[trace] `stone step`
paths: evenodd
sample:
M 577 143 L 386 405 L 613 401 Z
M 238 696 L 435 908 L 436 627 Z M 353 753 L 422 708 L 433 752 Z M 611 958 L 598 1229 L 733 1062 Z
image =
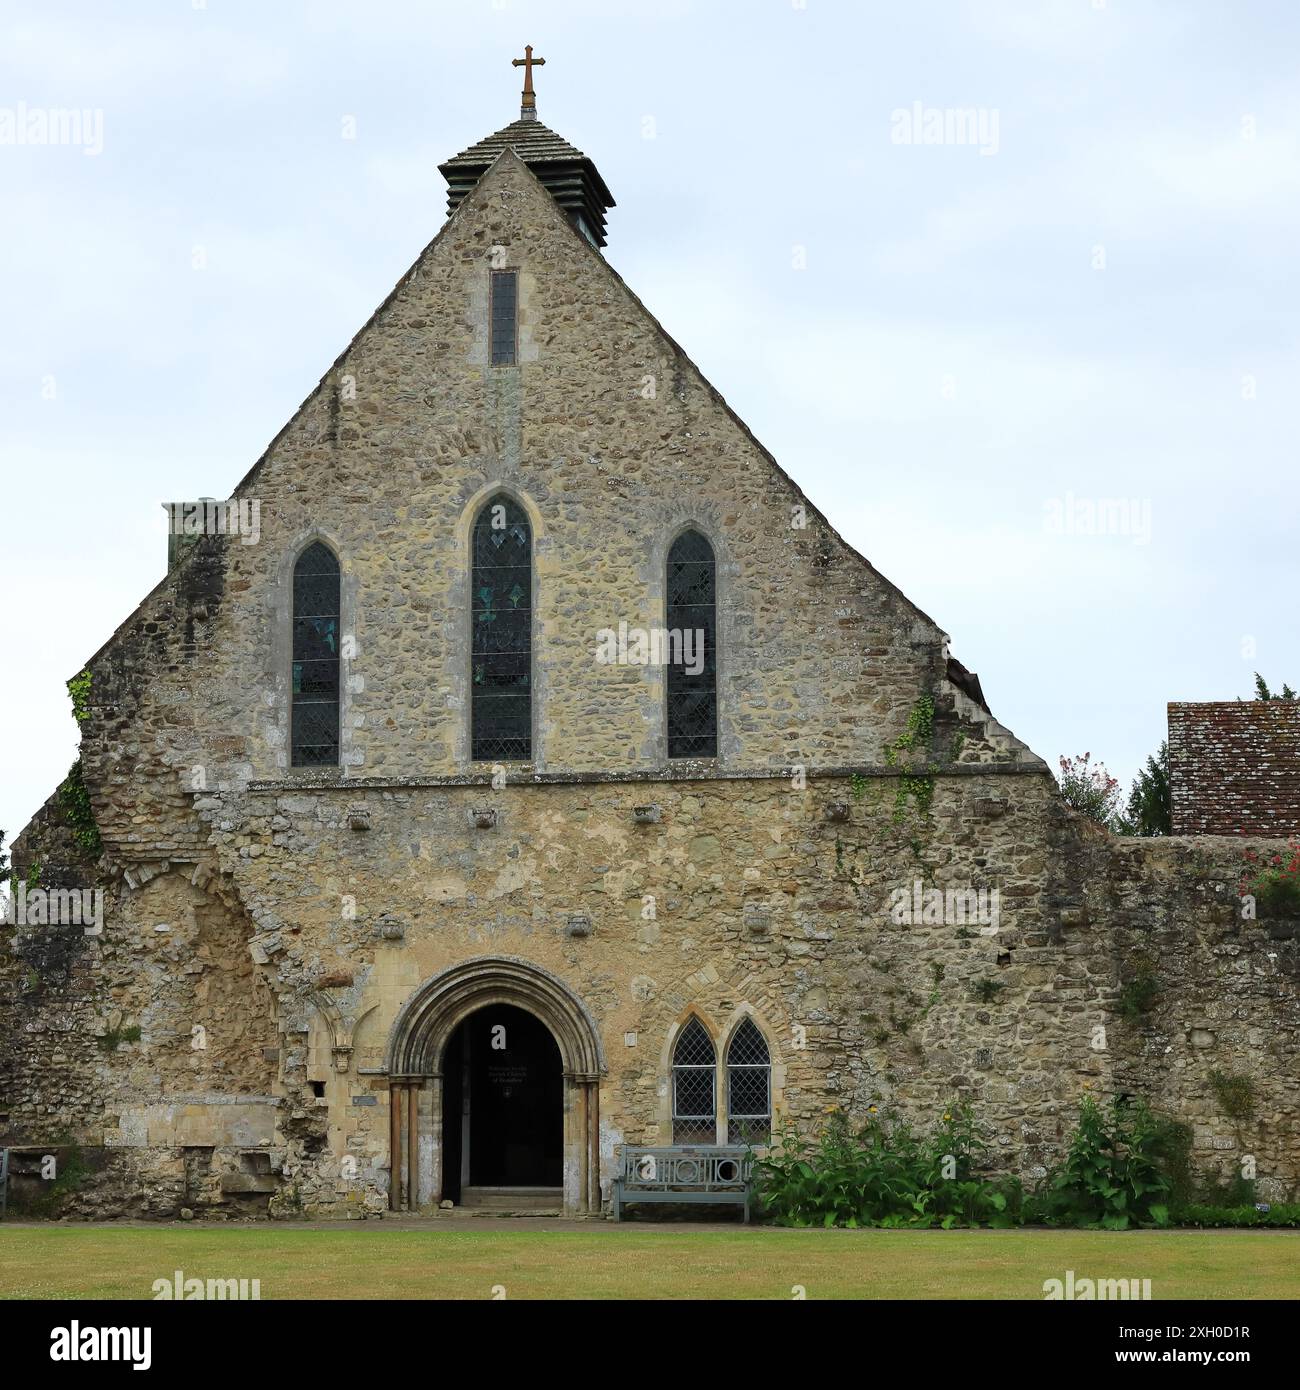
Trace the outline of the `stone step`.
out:
M 528 1213 L 533 1214 L 550 1213 L 559 1214 L 562 1208 L 562 1189 L 539 1187 L 470 1187 L 462 1188 L 459 1208 L 469 1213 L 481 1212 L 485 1214 Z

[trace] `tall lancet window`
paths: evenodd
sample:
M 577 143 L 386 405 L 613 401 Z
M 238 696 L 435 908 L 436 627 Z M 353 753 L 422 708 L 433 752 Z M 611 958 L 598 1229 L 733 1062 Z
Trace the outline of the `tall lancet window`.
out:
M 293 574 L 291 757 L 293 766 L 338 765 L 340 734 L 339 690 L 340 686 L 340 567 L 336 555 L 319 540 L 309 545 L 297 559 Z
M 680 1033 L 674 1049 L 672 1069 L 673 1095 L 673 1144 L 712 1144 L 716 1142 L 716 1056 L 712 1039 L 698 1017 L 692 1016 Z
M 491 361 L 494 366 L 515 365 L 517 360 L 517 272 L 511 270 L 491 272 L 490 280 L 490 307 Z
M 716 619 L 716 568 L 713 548 L 702 534 L 690 529 L 677 538 L 669 551 L 666 582 L 668 642 L 667 700 L 668 754 L 670 758 L 712 758 L 717 754 Z
M 753 1019 L 745 1018 L 732 1036 L 726 1055 L 728 1142 L 762 1146 L 770 1140 L 771 1121 L 770 1056 L 766 1041 Z
M 522 508 L 510 498 L 500 494 L 483 505 L 472 532 L 472 705 L 471 756 L 474 761 L 525 760 L 531 758 L 532 535 L 528 519 Z

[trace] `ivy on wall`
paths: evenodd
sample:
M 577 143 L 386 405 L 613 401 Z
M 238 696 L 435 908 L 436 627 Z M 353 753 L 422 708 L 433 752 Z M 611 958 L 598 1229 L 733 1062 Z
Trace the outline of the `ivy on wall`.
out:
M 72 700 L 73 716 L 80 726 L 89 718 L 89 702 L 92 680 L 89 670 L 83 670 L 67 682 L 67 688 Z
M 95 819 L 88 792 L 83 779 L 81 758 L 77 759 L 58 790 L 58 801 L 65 823 L 71 831 L 75 842 L 91 856 L 98 856 L 102 848 L 102 839 Z
M 909 713 L 905 732 L 885 748 L 885 759 L 889 766 L 898 767 L 903 754 L 912 754 L 928 749 L 934 730 L 935 708 L 931 695 L 923 695 Z M 897 823 L 905 817 L 908 799 L 913 801 L 920 816 L 924 817 L 929 814 L 934 794 L 935 783 L 932 771 L 903 773 L 899 778 L 896 787 L 893 820 Z
M 89 795 L 84 782 L 82 762 L 80 755 L 57 790 L 58 803 L 65 823 L 71 831 L 78 846 L 92 856 L 98 856 L 102 848 L 102 840 L 95 818 Z M 66 683 L 72 702 L 73 717 L 80 726 L 89 719 L 92 678 L 89 670 L 83 670 Z

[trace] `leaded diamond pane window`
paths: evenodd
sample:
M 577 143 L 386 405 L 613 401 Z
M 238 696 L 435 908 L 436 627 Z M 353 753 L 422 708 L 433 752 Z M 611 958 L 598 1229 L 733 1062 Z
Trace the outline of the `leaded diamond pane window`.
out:
M 712 1040 L 698 1017 L 692 1016 L 680 1034 L 673 1054 L 673 1144 L 714 1144 L 717 1136 L 715 1092 L 716 1054 Z
M 703 535 L 694 530 L 681 534 L 670 549 L 667 566 L 666 611 L 668 630 L 682 635 L 669 649 L 682 658 L 669 663 L 667 677 L 668 754 L 670 758 L 715 757 L 717 750 L 716 631 L 716 566 L 713 548 Z
M 770 1080 L 770 1053 L 764 1037 L 752 1019 L 746 1018 L 734 1033 L 727 1049 L 728 1133 L 729 1142 L 763 1145 L 769 1142 L 771 1123 Z
M 339 683 L 340 567 L 336 555 L 322 542 L 314 542 L 298 557 L 293 574 L 291 757 L 293 766 L 337 765 L 339 758 Z
M 472 535 L 472 670 L 472 757 L 474 761 L 525 760 L 531 758 L 532 588 L 531 532 L 526 514 L 516 502 L 503 495 L 488 501 L 480 512 Z
M 491 343 L 491 361 L 493 365 L 514 365 L 516 361 L 517 321 L 517 273 L 513 271 L 491 272 L 490 315 Z

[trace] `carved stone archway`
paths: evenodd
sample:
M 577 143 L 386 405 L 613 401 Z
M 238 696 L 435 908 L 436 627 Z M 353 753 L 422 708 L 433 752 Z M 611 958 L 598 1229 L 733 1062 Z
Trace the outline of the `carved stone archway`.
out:
M 420 985 L 400 1010 L 390 1034 L 385 1059 L 390 1091 L 390 1207 L 413 1209 L 440 1199 L 443 1192 L 443 1058 L 452 1033 L 467 1016 L 490 1004 L 508 1004 L 525 1009 L 547 1026 L 559 1047 L 564 1079 L 564 1209 L 566 1216 L 600 1213 L 599 1081 L 607 1068 L 597 1026 L 582 1000 L 557 976 L 528 961 L 516 957 L 487 956 L 473 958 L 443 970 Z

